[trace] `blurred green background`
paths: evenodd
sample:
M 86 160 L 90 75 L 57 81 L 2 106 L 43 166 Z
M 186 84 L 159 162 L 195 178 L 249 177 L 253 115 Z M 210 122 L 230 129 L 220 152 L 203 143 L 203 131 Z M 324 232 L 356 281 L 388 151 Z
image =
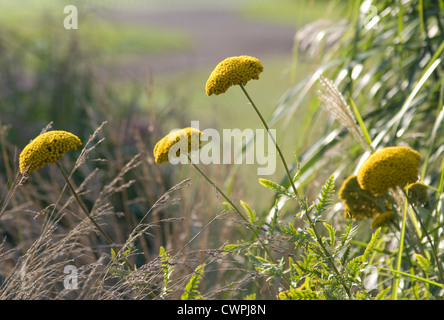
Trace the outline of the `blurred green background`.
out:
M 229 56 L 246 54 L 258 57 L 265 67 L 260 80 L 250 82 L 247 87 L 265 116 L 269 116 L 287 90 L 316 68 L 316 59 L 296 65 L 298 57 L 294 45 L 294 34 L 300 26 L 322 17 L 337 18 L 344 9 L 337 2 L 280 0 L 276 1 L 156 1 L 101 1 L 69 2 L 56 0 L 24 1 L 19 2 L 2 0 L 0 16 L 0 51 L 1 55 L 0 110 L 1 122 L 10 125 L 7 139 L 16 146 L 22 146 L 51 121 L 54 129 L 71 130 L 84 139 L 103 121 L 108 121 L 120 133 L 122 141 L 128 141 L 123 125 L 139 128 L 145 135 L 148 150 L 164 134 L 177 127 L 189 126 L 193 120 L 199 120 L 201 129 L 211 127 L 221 131 L 225 128 L 262 128 L 259 120 L 253 113 L 241 91 L 234 89 L 224 95 L 207 97 L 204 90 L 206 80 L 217 63 Z M 283 148 L 291 161 L 295 155 L 294 150 L 299 147 L 295 132 L 290 135 L 278 128 L 278 139 L 289 148 Z M 73 3 L 78 10 L 78 29 L 65 30 L 63 22 L 69 13 L 64 13 L 64 7 Z M 256 167 L 251 165 L 238 174 L 256 177 Z M 305 119 L 299 116 L 291 126 L 296 130 Z M 244 192 L 265 192 L 257 185 Z M 283 172 L 277 165 L 277 177 Z M 129 142 L 125 148 L 132 148 Z

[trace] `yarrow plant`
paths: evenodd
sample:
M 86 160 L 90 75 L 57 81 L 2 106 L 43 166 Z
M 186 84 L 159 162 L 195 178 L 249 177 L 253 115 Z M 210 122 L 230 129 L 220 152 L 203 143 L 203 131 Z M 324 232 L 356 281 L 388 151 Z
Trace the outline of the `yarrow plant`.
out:
M 264 69 L 259 59 L 244 55 L 242 56 L 227 58 L 218 64 L 211 74 L 206 83 L 206 94 L 209 96 L 213 94 L 218 95 L 224 93 L 233 85 L 241 85 L 245 86 L 247 82 L 253 79 L 259 79 L 259 75 Z
M 333 177 L 325 184 L 319 204 L 313 206 L 309 206 L 306 201 L 299 194 L 295 184 L 296 175 L 292 175 L 281 150 L 271 133 L 267 122 L 249 94 L 245 88 L 245 84 L 252 79 L 257 79 L 256 74 L 248 68 L 255 68 L 261 73 L 263 69 L 262 65 L 256 58 L 250 57 L 250 64 L 245 63 L 232 63 L 238 59 L 229 58 L 219 63 L 211 74 L 207 82 L 206 87 L 207 95 L 223 93 L 233 84 L 238 84 L 245 95 L 272 139 L 282 163 L 289 183 L 288 188 L 265 179 L 260 180 L 261 184 L 281 194 L 285 194 L 290 198 L 296 199 L 302 208 L 306 219 L 310 227 L 310 235 L 316 244 L 311 244 L 318 250 L 316 254 L 321 259 L 325 259 L 325 262 L 334 275 L 335 286 L 342 287 L 343 296 L 351 300 L 353 295 L 350 289 L 352 282 L 346 279 L 343 274 L 339 271 L 332 253 L 328 248 L 316 226 L 317 222 L 325 208 L 329 203 L 329 199 L 332 191 Z M 272 263 L 265 261 L 261 258 L 255 257 L 255 261 L 260 265 L 260 270 L 272 270 L 277 267 L 275 262 Z M 325 227 L 331 231 L 333 236 L 333 228 L 329 225 L 325 223 Z M 295 231 L 296 234 L 306 240 L 306 236 Z M 231 72 L 229 73 L 222 72 L 227 69 Z M 290 283 L 290 291 L 293 287 L 293 283 Z M 277 269 L 282 273 L 282 266 Z M 316 207 L 316 213 L 311 212 Z M 243 77 L 239 75 L 245 73 Z
M 387 225 L 391 222 L 394 216 L 394 211 L 385 211 L 387 212 L 379 213 L 378 213 L 372 222 L 371 227 L 375 229 L 376 228 Z
M 418 212 L 414 205 L 423 205 L 428 201 L 427 186 L 422 183 L 418 182 L 419 170 L 419 165 L 422 159 L 421 154 L 407 146 L 389 146 L 374 152 L 371 140 L 356 107 L 352 102 L 360 126 L 359 131 L 363 136 L 354 135 L 366 151 L 371 151 L 370 155 L 359 168 L 357 174 L 349 177 L 343 182 L 339 195 L 345 206 L 345 217 L 354 220 L 361 220 L 365 218 L 373 218 L 371 228 L 377 228 L 389 225 L 399 228 L 395 222 L 395 217 L 401 217 L 401 232 L 395 273 L 400 271 L 407 225 L 408 223 L 412 225 L 417 234 L 413 233 L 408 234 L 408 238 L 412 245 L 424 251 L 419 239 L 424 235 L 428 242 L 438 270 L 438 276 L 444 283 L 444 270 L 437 249 Z M 339 119 L 350 132 L 356 133 L 358 128 L 353 118 L 348 106 L 332 82 L 320 77 L 321 84 L 328 88 L 327 93 L 320 92 L 320 97 L 329 105 L 332 115 Z M 399 283 L 399 277 L 394 277 L 393 296 L 396 300 Z M 410 205 L 412 214 L 408 215 L 408 204 Z M 335 104 L 331 101 L 340 101 Z M 346 116 L 338 116 L 338 113 Z
M 424 205 L 430 200 L 428 193 L 428 191 L 429 187 L 425 184 L 423 182 L 417 181 L 419 182 L 414 182 L 407 185 L 404 189 L 406 193 L 409 200 L 410 201 L 414 204 L 419 206 Z
M 200 139 L 202 132 L 192 127 L 188 127 L 171 133 L 165 136 L 157 142 L 153 150 L 153 154 L 156 162 L 160 164 L 161 163 L 171 161 L 173 157 L 177 157 L 183 154 L 179 151 L 188 151 L 186 155 L 193 166 L 203 177 L 206 180 L 222 195 L 227 202 L 230 209 L 234 211 L 247 223 L 249 223 L 249 221 L 234 202 L 193 162 L 189 154 L 192 151 L 200 149 L 202 145 Z M 270 258 L 272 258 L 270 253 L 260 239 L 258 239 Z M 257 238 L 259 236 L 254 228 L 253 232 Z M 197 138 L 198 143 L 195 142 Z
M 397 146 L 393 147 L 386 147 L 372 154 L 369 157 L 360 168 L 357 175 L 357 179 L 362 189 L 371 191 L 376 196 L 382 195 L 390 189 L 398 186 L 403 187 L 418 180 L 418 166 L 421 160 L 419 153 L 408 147 L 402 146 Z
M 69 177 L 59 162 L 66 152 L 77 149 L 82 143 L 80 139 L 75 135 L 69 132 L 60 130 L 53 130 L 41 134 L 31 141 L 23 150 L 20 155 L 19 164 L 20 170 L 23 175 L 28 175 L 32 172 L 44 168 L 48 164 L 56 164 L 68 186 L 74 197 L 81 209 L 92 223 L 103 236 L 111 247 L 115 255 L 120 251 L 115 246 L 114 242 L 95 220 L 90 213 L 81 199 L 76 190 L 71 182 Z M 135 267 L 124 256 L 124 261 L 130 269 L 134 271 Z
M 54 130 L 42 134 L 33 139 L 22 151 L 19 158 L 19 162 L 20 172 L 27 175 L 34 171 L 45 167 L 47 163 L 53 164 L 58 160 L 63 157 L 65 153 L 71 150 L 76 150 L 82 143 L 78 137 L 72 133 L 60 130 Z
M 375 216 L 375 215 L 384 211 L 385 207 L 381 200 L 376 197 L 369 191 L 362 189 L 359 184 L 356 175 L 352 175 L 346 179 L 343 183 L 339 192 L 339 198 L 345 203 L 345 208 L 344 217 L 348 218 L 352 218 L 354 220 L 361 220 L 365 218 L 370 218 Z
M 121 91 L 89 89 L 90 77 L 79 77 L 77 67 L 64 85 L 46 90 L 14 90 L 14 81 L 4 81 L 12 98 L 0 100 L 7 126 L 0 125 L 0 148 L 6 181 L 0 181 L 4 192 L 0 198 L 0 217 L 6 212 L 1 228 L 10 235 L 0 246 L 2 270 L 0 297 L 146 298 L 148 293 L 155 299 L 255 298 L 300 299 L 386 299 L 444 299 L 443 204 L 444 176 L 443 145 L 444 93 L 442 55 L 444 51 L 444 7 L 441 1 L 384 1 L 349 1 L 341 21 L 318 21 L 300 28 L 295 36 L 289 84 L 280 82 L 278 86 L 286 91 L 276 105 L 262 109 L 247 92 L 266 78 L 263 61 L 251 56 L 238 55 L 215 61 L 201 93 L 209 99 L 241 89 L 248 99 L 243 107 L 254 109 L 271 139 L 264 141 L 265 130 L 247 131 L 224 129 L 223 144 L 215 129 L 197 131 L 195 125 L 161 136 L 151 147 L 152 135 L 165 118 L 169 124 L 185 113 L 146 113 Z M 29 123 L 29 119 L 52 120 L 76 119 L 65 114 L 50 112 L 60 108 L 60 104 L 79 115 L 92 115 L 94 121 L 104 116 L 113 123 L 106 149 L 79 169 L 94 148 L 83 141 L 85 121 L 75 125 L 78 136 L 65 131 L 54 131 L 37 136 L 23 149 L 18 166 L 7 167 L 15 161 L 14 146 L 25 130 L 17 129 L 9 142 L 5 137 L 10 123 Z M 250 170 L 240 173 L 244 166 L 223 168 L 231 173 L 217 186 L 199 165 L 255 163 L 252 149 L 260 160 L 274 159 L 267 173 L 257 171 L 257 175 L 277 176 L 278 182 L 261 178 L 258 182 L 272 192 L 270 199 L 259 199 L 249 181 L 236 179 L 250 175 Z M 171 189 L 167 188 L 176 172 L 169 165 L 191 163 L 210 185 L 195 184 L 205 199 L 192 194 L 183 205 L 176 205 L 181 199 L 173 195 L 189 182 L 188 178 Z M 80 290 L 62 289 L 61 272 L 66 257 L 79 267 Z M 269 131 L 281 130 L 289 147 L 297 145 L 297 154 L 288 166 L 279 146 L 280 139 Z M 57 167 L 63 176 L 63 194 L 69 187 L 71 194 L 57 196 L 59 184 L 41 181 L 43 176 Z M 296 68 L 300 60 L 304 64 L 314 56 L 317 70 L 294 84 L 305 68 Z M 112 255 L 102 255 L 102 246 L 89 246 L 96 238 L 96 229 L 106 238 Z M 48 94 L 76 85 L 79 90 L 48 103 Z M 116 240 L 125 243 L 120 250 L 95 221 L 106 223 Z M 252 196 L 251 204 L 233 198 L 239 186 Z M 68 160 L 83 143 L 84 147 L 72 170 L 64 171 L 71 164 Z M 108 95 L 116 109 L 94 100 Z M 276 161 L 279 156 L 286 174 L 276 175 Z M 144 264 L 136 269 L 122 261 L 127 258 Z M 117 130 L 122 115 L 131 130 Z M 39 210 L 33 220 L 16 212 L 36 212 L 29 207 Z M 138 157 L 146 153 L 145 138 L 154 157 Z M 145 121 L 150 123 L 150 130 L 137 130 Z M 2 56 L 19 58 L 15 64 L 21 65 L 20 54 L 7 54 Z M 80 191 L 89 195 L 90 202 L 82 202 Z M 125 159 L 134 152 L 139 153 L 125 166 Z M 111 175 L 115 178 L 102 188 L 102 182 Z M 257 152 L 257 145 L 264 146 L 264 157 Z M 370 11 L 374 28 L 367 28 Z M 264 111 L 272 116 L 266 122 L 262 115 Z M 226 209 L 220 212 L 219 200 L 223 201 Z M 22 219 L 26 219 L 27 230 L 22 230 Z M 125 237 L 142 215 L 140 223 Z M 342 187 L 335 179 L 338 175 L 343 181 Z M 253 208 L 266 201 L 265 208 Z M 160 247 L 158 258 L 152 251 Z M 16 222 L 18 231 L 9 230 Z M 21 169 L 14 178 L 14 167 Z M 77 225 L 79 213 L 83 221 Z M 44 231 L 37 235 L 34 228 Z M 138 117 L 141 111 L 147 118 Z M 154 204 L 146 211 L 146 204 Z

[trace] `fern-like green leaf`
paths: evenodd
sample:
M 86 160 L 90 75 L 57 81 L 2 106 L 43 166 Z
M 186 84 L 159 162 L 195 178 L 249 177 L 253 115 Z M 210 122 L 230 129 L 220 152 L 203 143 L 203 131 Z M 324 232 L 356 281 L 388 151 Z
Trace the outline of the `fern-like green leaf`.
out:
M 185 288 L 185 292 L 181 295 L 181 300 L 192 300 L 203 299 L 203 298 L 198 290 L 198 286 L 203 275 L 206 264 L 205 263 L 203 264 L 198 266 L 195 270 L 193 275 L 188 283 Z
M 168 293 L 168 285 L 171 274 L 172 273 L 174 268 L 173 265 L 169 264 L 168 262 L 171 257 L 166 251 L 162 245 L 159 250 L 159 256 L 161 263 L 163 274 L 163 282 L 162 284 L 160 297 L 162 298 L 166 296 Z
M 295 289 L 291 288 L 291 289 L 284 292 L 280 292 L 277 297 L 281 300 L 319 300 L 318 296 L 317 296 L 316 292 L 309 290 L 305 290 Z
M 335 243 L 335 239 L 336 231 L 334 227 L 324 222 L 324 225 L 327 230 L 328 230 L 330 239 L 330 243 L 331 251 L 334 252 Z
M 261 184 L 271 190 L 279 194 L 286 194 L 287 192 L 286 188 L 282 186 L 279 184 L 267 179 L 260 178 L 259 180 L 260 184 Z
M 366 248 L 366 249 L 364 253 L 361 257 L 362 258 L 362 262 L 365 263 L 367 262 L 371 254 L 373 253 L 376 243 L 377 242 L 379 238 L 379 234 L 381 230 L 381 228 L 378 228 L 373 234 L 369 243 Z
M 389 287 L 385 289 L 378 293 L 374 299 L 377 300 L 384 300 L 388 294 L 391 288 L 392 287 Z
M 308 233 L 304 230 L 297 230 L 290 221 L 287 227 L 282 225 L 279 226 L 279 231 L 284 234 L 290 236 L 289 242 L 293 242 L 297 247 L 300 246 L 305 245 L 310 239 L 311 238 Z
M 248 204 L 241 200 L 240 201 L 245 210 L 247 214 L 249 223 L 253 225 L 256 221 L 257 220 L 256 213 Z
M 316 216 L 318 216 L 325 210 L 327 206 L 331 204 L 332 200 L 331 200 L 334 193 L 334 175 L 331 175 L 322 188 L 320 195 L 318 197 L 318 201 L 316 205 L 315 206 L 316 212 Z
M 433 268 L 429 259 L 428 259 L 422 255 L 417 253 L 415 253 L 413 254 L 415 258 L 417 263 L 425 272 L 429 273 Z
M 362 266 L 362 256 L 357 256 L 359 257 L 356 257 L 350 261 L 348 263 L 346 267 L 346 271 L 350 277 L 351 276 L 352 278 L 356 278 Z
M 355 235 L 357 230 L 357 226 L 353 227 L 353 223 L 354 222 L 350 221 L 345 228 L 345 232 L 341 235 L 341 243 L 339 247 L 339 251 L 340 250 L 345 246 L 348 246 L 349 242 L 352 240 Z
M 340 260 L 340 264 L 342 265 L 346 265 L 348 260 L 351 248 L 350 244 L 349 246 L 348 244 L 347 246 L 343 252 L 342 256 Z

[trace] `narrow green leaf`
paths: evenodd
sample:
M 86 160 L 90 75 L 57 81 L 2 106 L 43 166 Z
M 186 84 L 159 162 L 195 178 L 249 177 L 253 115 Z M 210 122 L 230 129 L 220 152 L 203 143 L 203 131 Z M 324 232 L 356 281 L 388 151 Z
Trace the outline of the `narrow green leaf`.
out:
M 397 274 L 409 277 L 423 282 L 426 283 L 442 288 L 444 288 L 444 284 L 438 283 L 434 281 L 429 280 L 418 276 L 403 272 L 391 269 L 380 267 L 378 267 L 379 269 L 394 273 L 395 274 Z
M 357 120 L 364 136 L 364 137 L 370 148 L 372 148 L 372 141 L 369 134 L 364 122 L 360 114 L 358 109 L 355 104 L 352 98 L 350 98 L 350 102 Z

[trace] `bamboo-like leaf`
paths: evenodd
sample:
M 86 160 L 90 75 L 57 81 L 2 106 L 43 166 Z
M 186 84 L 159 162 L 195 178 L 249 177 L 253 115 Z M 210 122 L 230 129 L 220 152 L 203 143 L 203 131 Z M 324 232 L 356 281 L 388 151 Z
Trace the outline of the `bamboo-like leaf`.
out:
M 435 70 L 441 63 L 441 59 L 436 59 L 425 71 L 420 79 L 413 89 L 409 96 L 407 98 L 399 111 L 395 116 L 390 119 L 386 125 L 375 138 L 373 141 L 373 147 L 377 146 L 383 139 L 391 128 L 396 127 L 403 118 L 407 112 L 411 107 L 412 102 L 429 77 L 432 75 Z
M 350 98 L 350 103 L 354 112 L 356 118 L 358 122 L 363 135 L 364 135 L 365 140 L 370 148 L 372 148 L 372 141 L 369 134 L 361 115 L 352 98 Z

